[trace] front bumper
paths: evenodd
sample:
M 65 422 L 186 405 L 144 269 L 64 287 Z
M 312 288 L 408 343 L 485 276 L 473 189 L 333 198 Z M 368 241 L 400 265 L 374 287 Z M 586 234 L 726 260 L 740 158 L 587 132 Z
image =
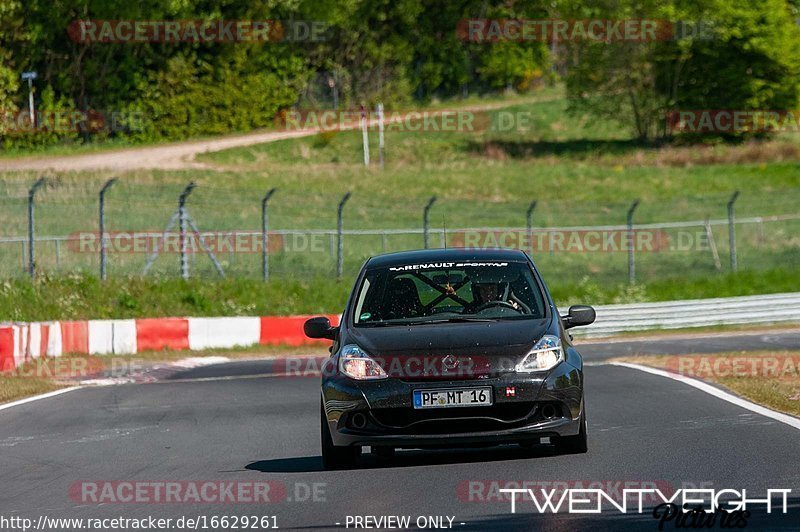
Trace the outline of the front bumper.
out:
M 546 375 L 509 373 L 485 378 L 465 380 L 428 380 L 410 381 L 392 378 L 374 381 L 355 381 L 339 374 L 327 376 L 323 379 L 322 389 L 324 407 L 334 446 L 381 446 L 408 447 L 457 446 L 535 441 L 543 437 L 573 436 L 578 434 L 583 407 L 583 371 L 563 361 Z M 413 405 L 413 390 L 472 387 L 492 387 L 493 405 L 485 407 L 466 407 L 414 410 Z M 513 388 L 513 396 L 507 393 L 508 388 Z

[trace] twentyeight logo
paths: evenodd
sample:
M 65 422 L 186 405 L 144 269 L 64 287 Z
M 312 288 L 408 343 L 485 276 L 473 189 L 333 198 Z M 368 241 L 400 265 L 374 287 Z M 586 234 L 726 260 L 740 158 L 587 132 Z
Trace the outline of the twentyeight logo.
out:
M 770 514 L 775 510 L 784 513 L 788 513 L 788 499 L 791 489 L 768 489 L 765 497 L 748 496 L 747 489 L 677 489 L 670 495 L 666 495 L 658 488 L 641 488 L 623 489 L 621 499 L 618 493 L 610 493 L 602 488 L 559 489 L 553 488 L 547 489 L 515 488 L 499 488 L 500 493 L 511 494 L 510 505 L 511 513 L 516 513 L 521 504 L 530 510 L 540 513 L 557 513 L 562 511 L 581 514 L 600 514 L 607 508 L 622 513 L 643 513 L 648 498 L 657 497 L 660 506 L 665 505 L 676 508 L 682 513 L 747 512 L 751 506 L 763 507 Z

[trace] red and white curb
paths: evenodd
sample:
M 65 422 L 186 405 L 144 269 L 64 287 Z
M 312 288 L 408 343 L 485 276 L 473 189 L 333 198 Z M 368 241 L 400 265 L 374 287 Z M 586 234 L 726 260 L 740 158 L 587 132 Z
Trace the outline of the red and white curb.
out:
M 0 324 L 0 372 L 12 371 L 27 362 L 43 357 L 57 357 L 67 353 L 101 355 L 128 355 L 149 351 L 157 351 L 165 349 L 186 350 L 244 347 L 255 345 L 284 345 L 295 346 L 321 344 L 325 341 L 308 339 L 303 333 L 303 323 L 311 316 L 287 316 L 283 317 L 244 317 L 158 318 L 108 320 L 51 321 L 44 322 Z M 339 322 L 339 316 L 328 316 L 334 324 Z

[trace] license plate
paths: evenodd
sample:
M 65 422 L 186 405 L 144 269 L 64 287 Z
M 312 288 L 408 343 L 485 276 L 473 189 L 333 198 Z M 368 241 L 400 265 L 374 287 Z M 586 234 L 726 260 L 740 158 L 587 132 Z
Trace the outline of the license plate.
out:
M 476 388 L 459 388 L 437 389 L 414 390 L 413 395 L 414 409 L 430 408 L 476 406 L 492 405 L 492 389 L 489 387 L 480 387 Z

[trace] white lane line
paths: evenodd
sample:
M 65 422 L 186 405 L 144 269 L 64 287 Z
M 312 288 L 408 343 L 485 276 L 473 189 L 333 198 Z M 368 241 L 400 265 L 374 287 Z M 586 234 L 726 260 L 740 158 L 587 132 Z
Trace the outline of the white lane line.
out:
M 772 410 L 722 390 L 705 382 L 678 374 L 642 365 L 622 362 L 613 362 L 608 364 L 610 365 L 625 367 L 668 378 L 686 384 L 725 401 L 750 411 L 775 420 L 793 427 L 800 430 L 800 419 L 789 415 Z
M 65 388 L 46 393 L 3 404 L 0 404 L 0 410 L 3 410 L 35 401 L 45 399 L 70 392 L 83 388 L 83 386 L 75 386 L 73 387 Z
M 207 357 L 192 357 L 181 359 L 171 363 L 163 364 L 156 364 L 141 371 L 135 372 L 125 376 L 117 377 L 104 377 L 80 381 L 80 385 L 95 386 L 110 386 L 128 384 L 136 384 L 158 382 L 164 381 L 168 377 L 187 369 L 193 369 L 210 365 L 225 364 L 233 361 L 227 357 L 217 356 L 209 356 Z
M 80 381 L 81 386 L 108 386 L 126 384 L 131 384 L 137 382 L 132 378 L 108 378 L 92 379 Z
M 168 365 L 171 368 L 186 368 L 191 369 L 211 365 L 228 363 L 232 361 L 228 357 L 220 356 L 209 356 L 205 357 L 191 357 L 179 360 Z

